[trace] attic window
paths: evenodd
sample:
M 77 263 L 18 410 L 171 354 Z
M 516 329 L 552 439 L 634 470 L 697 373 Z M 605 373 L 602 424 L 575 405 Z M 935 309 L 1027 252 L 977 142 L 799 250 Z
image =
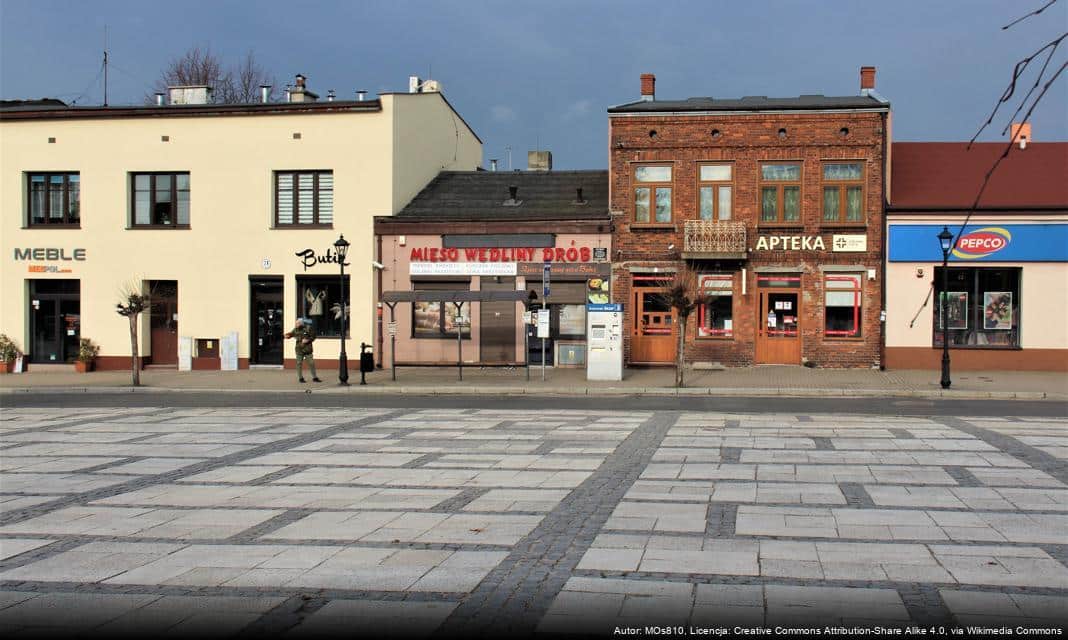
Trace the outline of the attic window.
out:
M 722 135 L 720 130 L 718 129 L 713 129 L 711 132 L 711 137 L 714 139 L 719 139 Z
M 848 127 L 842 127 L 839 131 L 839 135 L 844 138 L 848 136 L 850 132 Z
M 785 139 L 787 136 L 787 132 L 786 128 L 780 128 L 778 131 L 778 137 L 781 139 Z
M 650 130 L 648 136 L 652 139 L 658 138 L 658 134 L 657 130 L 653 129 L 654 130 Z

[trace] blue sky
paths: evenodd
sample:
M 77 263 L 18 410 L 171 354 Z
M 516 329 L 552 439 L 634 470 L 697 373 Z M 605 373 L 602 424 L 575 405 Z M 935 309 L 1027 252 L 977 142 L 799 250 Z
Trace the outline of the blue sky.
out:
M 877 90 L 894 104 L 894 140 L 966 140 L 985 119 L 1007 83 L 1014 63 L 1063 31 L 1068 23 L 1068 0 L 1006 32 L 999 28 L 1046 0 L 895 0 L 891 2 L 785 1 L 512 1 L 254 2 L 182 0 L 175 2 L 0 0 L 0 97 L 5 99 L 55 97 L 92 105 L 103 98 L 99 75 L 105 24 L 109 31 L 111 104 L 139 104 L 167 62 L 193 45 L 209 47 L 224 60 L 235 60 L 251 49 L 283 86 L 298 72 L 307 75 L 309 88 L 323 94 L 332 87 L 344 98 L 361 89 L 377 92 L 406 90 L 408 75 L 430 76 L 442 82 L 447 97 L 484 140 L 484 158 L 498 158 L 507 169 L 506 146 L 513 148 L 513 167 L 525 168 L 526 151 L 537 146 L 553 151 L 555 168 L 603 168 L 607 165 L 607 107 L 637 99 L 640 73 L 656 73 L 658 97 L 852 95 L 859 91 L 859 66 L 877 66 Z M 1034 141 L 1068 140 L 1068 76 L 1062 77 L 1033 116 Z M 1000 125 L 984 139 L 999 139 Z

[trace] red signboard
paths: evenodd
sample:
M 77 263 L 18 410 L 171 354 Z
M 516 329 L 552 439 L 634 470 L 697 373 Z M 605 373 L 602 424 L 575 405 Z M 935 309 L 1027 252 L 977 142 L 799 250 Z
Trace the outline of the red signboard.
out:
M 417 247 L 411 249 L 410 260 L 414 262 L 579 262 L 591 262 L 593 250 L 589 247 L 557 247 L 537 248 L 523 247 L 501 248 L 453 248 Z

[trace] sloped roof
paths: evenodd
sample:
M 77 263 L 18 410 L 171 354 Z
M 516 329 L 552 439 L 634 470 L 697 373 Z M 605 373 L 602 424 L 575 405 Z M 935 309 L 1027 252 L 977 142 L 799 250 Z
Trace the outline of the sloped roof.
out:
M 803 95 L 798 97 L 782 98 L 769 98 L 765 96 L 748 96 L 741 98 L 694 97 L 683 100 L 657 100 L 633 102 L 609 108 L 607 113 L 637 113 L 703 111 L 753 111 L 776 110 L 819 110 L 842 109 L 889 109 L 889 104 L 867 95 L 843 96 Z
M 900 142 L 892 144 L 891 210 L 929 209 L 948 210 L 970 208 L 986 174 L 1007 147 L 1007 142 L 974 143 L 969 151 L 967 142 Z M 1068 208 L 1068 142 L 1031 142 L 1022 150 L 1015 146 L 994 173 L 979 204 L 981 208 L 1011 209 L 1044 208 Z
M 601 170 L 583 170 L 579 171 L 520 171 L 514 172 L 484 171 L 447 171 L 439 173 L 405 208 L 389 219 L 392 221 L 419 220 L 447 221 L 522 220 L 581 220 L 609 218 L 608 193 L 608 172 Z M 515 203 L 510 201 L 510 189 L 513 185 L 516 189 Z M 577 203 L 577 191 L 581 187 L 584 204 Z

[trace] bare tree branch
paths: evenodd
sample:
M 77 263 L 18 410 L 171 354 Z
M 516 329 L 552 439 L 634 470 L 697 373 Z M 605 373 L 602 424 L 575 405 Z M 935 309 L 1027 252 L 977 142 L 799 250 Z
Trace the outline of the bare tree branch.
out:
M 170 62 L 160 75 L 153 88 L 154 93 L 165 92 L 172 86 L 205 85 L 213 88 L 213 99 L 216 103 L 231 104 L 253 103 L 259 101 L 259 86 L 265 84 L 273 86 L 269 98 L 274 99 L 276 93 L 273 88 L 275 80 L 258 62 L 253 52 L 249 50 L 241 62 L 226 68 L 220 59 L 210 49 L 197 46 L 192 48 Z M 153 102 L 153 96 L 146 96 L 145 104 Z
M 1021 17 L 1002 27 L 1001 30 L 1006 30 L 1027 19 L 1033 16 L 1036 16 L 1040 14 L 1047 8 L 1056 3 L 1059 0 L 1049 0 L 1045 5 Z

